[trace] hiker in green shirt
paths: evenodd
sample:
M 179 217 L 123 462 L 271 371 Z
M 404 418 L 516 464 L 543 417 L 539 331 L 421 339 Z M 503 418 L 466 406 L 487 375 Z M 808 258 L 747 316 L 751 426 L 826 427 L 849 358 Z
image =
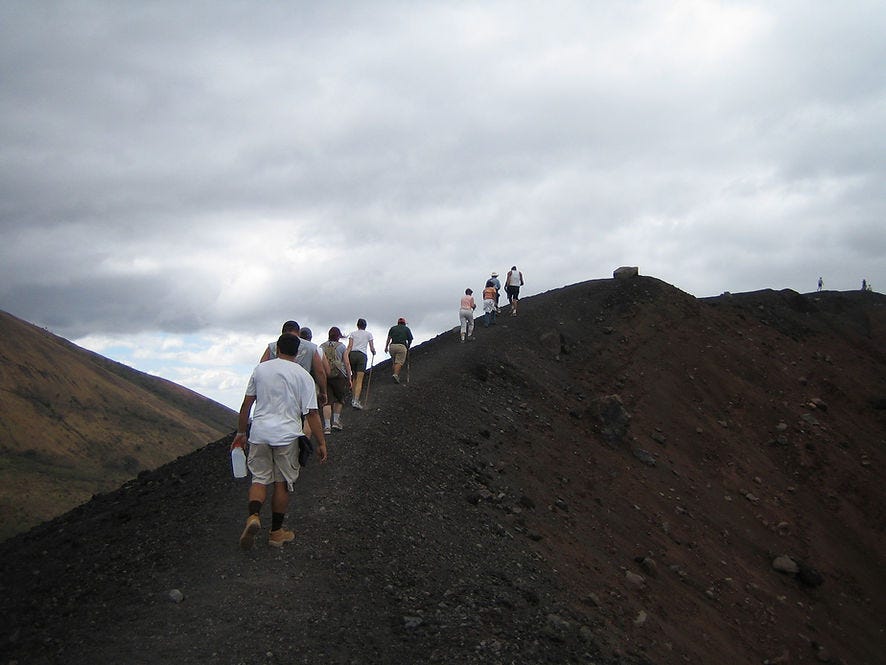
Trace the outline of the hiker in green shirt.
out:
M 393 367 L 393 378 L 395 382 L 400 383 L 399 374 L 401 369 L 406 360 L 407 354 L 410 346 L 413 340 L 413 336 L 409 328 L 407 327 L 405 318 L 400 317 L 396 325 L 390 328 L 385 345 L 385 351 L 391 355 Z

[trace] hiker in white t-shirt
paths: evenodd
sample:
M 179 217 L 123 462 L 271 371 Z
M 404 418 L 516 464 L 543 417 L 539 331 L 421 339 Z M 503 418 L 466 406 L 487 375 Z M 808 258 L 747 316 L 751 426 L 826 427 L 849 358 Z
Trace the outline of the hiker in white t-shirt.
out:
M 253 478 L 248 492 L 248 517 L 239 542 L 244 550 L 253 546 L 255 536 L 261 528 L 260 512 L 267 497 L 267 485 L 273 485 L 271 504 L 271 528 L 268 539 L 269 546 L 281 547 L 295 538 L 295 532 L 282 528 L 289 502 L 289 496 L 299 475 L 298 438 L 303 435 L 302 418 L 314 425 L 318 442 L 317 452 L 321 463 L 327 460 L 326 442 L 321 430 L 314 380 L 295 360 L 300 343 L 299 337 L 285 332 L 275 343 L 276 357 L 261 363 L 253 370 L 239 413 L 237 433 L 230 448 L 249 446 L 247 464 Z M 252 422 L 249 426 L 249 417 L 252 410 Z
M 367 366 L 368 356 L 367 351 L 371 351 L 374 360 L 376 353 L 374 346 L 374 339 L 372 333 L 366 330 L 367 323 L 365 319 L 361 318 L 357 320 L 357 329 L 348 335 L 347 352 L 353 374 L 353 394 L 351 404 L 354 409 L 363 409 L 360 399 L 363 381 Z

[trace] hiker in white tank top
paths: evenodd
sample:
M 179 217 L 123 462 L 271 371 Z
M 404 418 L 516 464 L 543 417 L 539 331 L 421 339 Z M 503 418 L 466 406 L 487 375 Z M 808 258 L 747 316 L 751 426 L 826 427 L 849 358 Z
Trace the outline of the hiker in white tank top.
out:
M 518 271 L 515 264 L 508 273 L 505 283 L 506 291 L 511 308 L 511 316 L 516 316 L 520 287 L 524 284 L 523 279 L 522 272 Z

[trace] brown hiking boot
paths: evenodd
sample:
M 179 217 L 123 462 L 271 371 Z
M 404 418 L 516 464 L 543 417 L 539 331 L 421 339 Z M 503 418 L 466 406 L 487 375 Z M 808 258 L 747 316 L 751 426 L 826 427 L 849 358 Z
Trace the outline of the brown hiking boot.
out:
M 288 543 L 294 541 L 295 537 L 295 532 L 281 528 L 277 530 L 273 530 L 269 532 L 268 545 L 279 548 L 283 546 L 284 543 Z
M 261 528 L 260 518 L 258 514 L 253 514 L 248 517 L 243 531 L 241 534 L 239 542 L 242 549 L 247 550 L 252 548 L 255 536 Z

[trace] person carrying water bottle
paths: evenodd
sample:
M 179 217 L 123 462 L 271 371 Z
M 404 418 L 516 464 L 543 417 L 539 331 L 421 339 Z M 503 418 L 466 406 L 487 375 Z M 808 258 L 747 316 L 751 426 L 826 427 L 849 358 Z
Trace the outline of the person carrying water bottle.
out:
M 241 548 L 250 549 L 253 545 L 255 536 L 261 529 L 260 512 L 267 496 L 267 485 L 273 485 L 271 504 L 271 528 L 268 538 L 268 546 L 281 547 L 295 538 L 295 532 L 282 528 L 289 501 L 289 495 L 299 474 L 298 439 L 303 434 L 301 417 L 305 416 L 318 442 L 317 452 L 321 463 L 327 462 L 327 447 L 320 422 L 315 384 L 309 373 L 295 362 L 301 340 L 295 335 L 285 332 L 277 340 L 275 358 L 260 363 L 252 372 L 239 413 L 238 430 L 230 449 L 249 445 L 247 465 L 253 477 L 248 493 L 248 516 L 239 541 Z M 246 431 L 253 404 L 255 408 L 248 436 Z

